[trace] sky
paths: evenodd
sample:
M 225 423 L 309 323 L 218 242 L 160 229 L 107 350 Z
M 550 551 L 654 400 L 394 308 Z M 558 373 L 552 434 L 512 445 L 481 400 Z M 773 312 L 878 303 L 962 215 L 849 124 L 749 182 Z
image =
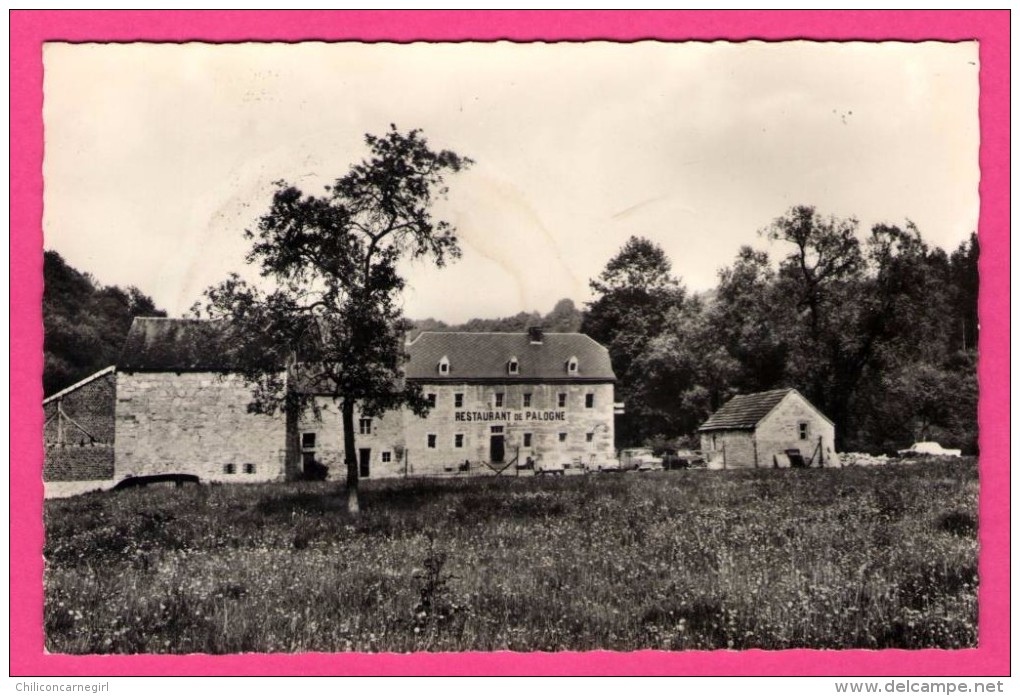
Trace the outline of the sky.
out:
M 862 235 L 874 224 L 915 222 L 928 242 L 952 250 L 978 227 L 978 43 L 630 43 L 496 44 L 46 44 L 44 48 L 44 245 L 104 284 L 139 287 L 173 316 L 181 315 L 230 272 L 256 277 L 244 264 L 244 234 L 269 207 L 274 182 L 283 180 L 316 194 L 367 155 L 363 134 L 420 127 L 431 145 L 471 157 L 474 167 L 448 178 L 449 196 L 435 211 L 457 227 L 464 257 L 441 270 L 420 262 L 406 264 L 405 316 L 456 322 L 532 311 L 547 312 L 564 296 L 580 305 L 592 299 L 588 284 L 633 234 L 662 245 L 683 283 L 693 291 L 709 290 L 743 244 L 783 253 L 757 233 L 794 205 L 814 205 L 822 213 L 859 219 Z

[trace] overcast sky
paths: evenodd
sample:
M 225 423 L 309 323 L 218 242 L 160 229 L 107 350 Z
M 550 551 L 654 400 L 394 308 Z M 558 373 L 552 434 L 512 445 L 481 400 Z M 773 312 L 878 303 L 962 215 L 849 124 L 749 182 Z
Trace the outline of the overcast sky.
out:
M 409 267 L 405 314 L 454 322 L 534 310 L 547 313 L 558 298 L 590 299 L 588 283 L 632 234 L 648 237 L 664 247 L 685 284 L 693 290 L 709 289 L 743 244 L 767 246 L 756 232 L 796 203 L 815 205 L 824 213 L 857 217 L 862 223 L 915 221 L 928 241 L 951 250 L 976 229 L 978 212 L 978 44 L 750 43 L 642 43 L 632 44 L 434 44 L 46 45 L 45 50 L 45 245 L 105 284 L 136 285 L 177 316 L 231 270 L 243 271 L 244 231 L 268 208 L 274 180 L 284 179 L 316 194 L 365 155 L 364 133 L 383 133 L 391 122 L 403 129 L 422 128 L 431 144 L 473 158 L 477 165 L 449 180 L 450 195 L 439 211 L 457 226 L 465 255 L 448 268 Z

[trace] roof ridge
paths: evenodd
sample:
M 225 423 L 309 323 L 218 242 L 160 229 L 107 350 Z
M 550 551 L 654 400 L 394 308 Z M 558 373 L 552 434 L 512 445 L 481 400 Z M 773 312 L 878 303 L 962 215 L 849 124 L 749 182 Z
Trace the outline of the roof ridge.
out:
M 77 389 L 104 375 L 115 371 L 116 365 L 111 365 L 67 387 L 48 397 L 43 400 L 43 405 Z
M 431 330 L 425 330 L 419 332 L 413 341 L 425 334 L 442 335 L 460 334 L 463 335 L 496 335 L 519 336 L 526 336 L 531 335 L 526 331 L 463 331 L 459 330 L 453 331 Z M 542 335 L 570 335 L 583 336 L 591 338 L 587 333 L 581 332 L 553 332 L 545 331 Z

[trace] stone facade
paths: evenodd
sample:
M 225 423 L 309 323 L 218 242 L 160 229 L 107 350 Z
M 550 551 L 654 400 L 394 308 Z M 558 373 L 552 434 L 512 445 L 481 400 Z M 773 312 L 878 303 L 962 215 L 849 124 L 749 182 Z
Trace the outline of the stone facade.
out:
M 396 477 L 404 474 L 405 461 L 402 452 L 404 414 L 399 410 L 369 419 L 364 418 L 357 408 L 354 415 L 355 437 L 361 479 Z M 317 402 L 319 417 L 310 412 L 304 414 L 300 420 L 299 426 L 304 473 L 310 473 L 307 463 L 313 461 L 327 468 L 328 479 L 345 481 L 346 473 L 344 457 L 342 422 L 339 406 L 330 398 L 318 397 Z
M 701 447 L 711 468 L 771 468 L 777 466 L 788 466 L 788 460 L 781 456 L 790 450 L 798 450 L 806 463 L 811 466 L 839 466 L 839 461 L 835 454 L 834 425 L 796 390 L 789 391 L 752 426 L 701 431 Z
M 115 478 L 171 473 L 196 475 L 203 481 L 236 482 L 275 481 L 285 479 L 285 417 L 281 414 L 271 416 L 248 413 L 248 406 L 252 398 L 251 387 L 238 375 L 207 372 L 126 372 L 119 375 L 117 387 Z
M 355 458 L 364 479 L 455 474 L 494 474 L 494 470 L 531 460 L 538 465 L 595 467 L 614 458 L 613 387 L 615 380 L 607 349 L 581 333 L 545 334 L 537 327 L 525 333 L 424 332 L 408 343 L 403 379 L 420 386 L 434 404 L 424 419 L 403 408 L 370 418 L 355 412 Z M 303 414 L 256 415 L 249 412 L 252 390 L 231 362 L 231 326 L 222 322 L 158 318 L 136 318 L 125 342 L 117 380 L 114 426 L 117 434 L 112 478 L 167 474 L 191 474 L 203 481 L 226 482 L 276 481 L 303 477 L 344 480 L 346 473 L 340 405 L 326 395 L 315 396 L 317 408 Z M 297 379 L 295 389 L 314 389 Z
M 367 420 L 355 413 L 355 438 L 362 478 L 381 478 L 399 476 L 439 476 L 451 474 L 491 474 L 503 464 L 524 463 L 529 456 L 537 463 L 552 462 L 579 468 L 582 464 L 592 467 L 615 458 L 613 419 L 613 384 L 517 383 L 510 384 L 428 383 L 420 384 L 426 397 L 433 394 L 435 405 L 424 419 L 405 409 Z M 300 428 L 304 454 L 314 453 L 314 460 L 328 467 L 330 479 L 345 477 L 341 422 L 338 408 L 327 400 L 321 401 L 321 419 L 305 416 Z
M 775 455 L 797 448 L 806 462 L 810 460 L 812 466 L 839 466 L 839 461 L 835 454 L 834 425 L 799 393 L 791 392 L 758 426 L 755 433 L 759 462 L 759 466 L 773 466 Z
M 755 466 L 755 445 L 753 432 L 744 430 L 723 430 L 701 434 L 701 448 L 709 467 L 714 469 L 733 468 L 746 468 Z
M 44 400 L 44 456 L 43 479 L 47 482 L 100 480 L 113 478 L 115 430 L 114 416 L 117 373 L 110 367 Z

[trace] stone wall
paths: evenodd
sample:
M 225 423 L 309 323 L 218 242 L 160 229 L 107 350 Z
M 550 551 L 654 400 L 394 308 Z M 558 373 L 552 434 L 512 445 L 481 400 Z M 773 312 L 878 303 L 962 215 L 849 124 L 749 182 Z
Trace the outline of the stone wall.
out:
M 615 458 L 612 384 L 439 384 L 423 384 L 423 393 L 435 395 L 435 406 L 424 419 L 405 409 L 372 419 L 367 432 L 362 432 L 360 413 L 355 414 L 355 446 L 359 451 L 367 448 L 370 463 L 368 479 L 404 476 L 438 476 L 454 474 L 494 474 L 487 462 L 492 461 L 492 436 L 502 436 L 506 463 L 518 456 L 521 463 L 529 456 L 539 462 L 594 465 Z M 314 458 L 329 467 L 329 478 L 344 479 L 342 430 L 339 408 L 328 400 L 320 401 L 321 421 L 309 415 L 302 417 L 300 430 L 315 437 Z M 524 407 L 524 394 L 531 394 L 531 406 Z M 566 394 L 566 405 L 559 407 L 559 394 Z M 502 394 L 502 406 L 496 406 L 496 394 Z M 592 395 L 592 407 L 585 405 L 588 394 Z M 456 406 L 458 393 L 461 397 L 461 406 Z M 526 444 L 526 435 L 530 435 L 530 446 Z
M 114 446 L 110 444 L 96 444 L 94 445 L 49 445 L 45 447 L 43 478 L 44 482 L 93 481 L 114 478 Z
M 839 466 L 839 459 L 835 455 L 834 426 L 826 419 L 803 397 L 798 393 L 790 392 L 770 414 L 759 423 L 756 433 L 756 440 L 760 466 L 773 467 L 774 455 L 789 449 L 799 449 L 806 463 L 814 455 L 812 466 Z M 806 426 L 803 438 L 801 434 L 801 423 Z
M 166 473 L 194 474 L 203 481 L 244 482 L 283 480 L 285 465 L 285 419 L 282 413 L 271 416 L 248 413 L 252 390 L 239 375 L 204 373 L 141 372 L 119 374 L 117 387 L 115 478 Z
M 436 405 L 425 419 L 409 414 L 405 416 L 406 453 L 411 474 L 432 475 L 450 473 L 467 461 L 472 472 L 493 473 L 486 463 L 492 461 L 493 436 L 503 435 L 504 458 L 507 462 L 517 456 L 522 463 L 530 456 L 538 463 L 585 464 L 597 466 L 598 462 L 615 459 L 613 403 L 613 385 L 576 383 L 488 384 L 423 384 L 425 394 L 436 394 Z M 462 394 L 462 407 L 456 407 L 456 394 Z M 593 399 L 591 408 L 586 407 L 586 397 L 589 393 Z M 565 406 L 559 406 L 559 394 L 565 394 Z M 435 447 L 429 447 L 429 435 L 435 435 Z M 457 434 L 463 435 L 462 446 L 457 448 Z M 530 406 L 524 406 L 526 394 L 530 394 Z M 497 405 L 497 394 L 502 394 L 502 405 Z M 490 413 L 494 420 L 486 420 Z
M 701 449 L 706 458 L 709 467 L 714 469 L 731 468 L 753 468 L 755 464 L 755 446 L 752 430 L 717 430 L 701 433 Z
M 372 419 L 362 427 L 362 414 L 357 408 L 354 415 L 355 446 L 358 450 L 359 468 L 362 457 L 360 450 L 367 449 L 367 475 L 360 478 L 390 478 L 404 475 L 403 442 L 403 411 L 394 411 Z M 303 456 L 311 455 L 317 463 L 327 467 L 328 479 L 342 481 L 346 479 L 346 467 L 344 463 L 342 420 L 339 406 L 330 398 L 318 398 L 317 403 L 319 413 L 318 417 L 310 411 L 303 414 L 299 426 Z M 308 435 L 314 436 L 314 443 L 309 447 Z

